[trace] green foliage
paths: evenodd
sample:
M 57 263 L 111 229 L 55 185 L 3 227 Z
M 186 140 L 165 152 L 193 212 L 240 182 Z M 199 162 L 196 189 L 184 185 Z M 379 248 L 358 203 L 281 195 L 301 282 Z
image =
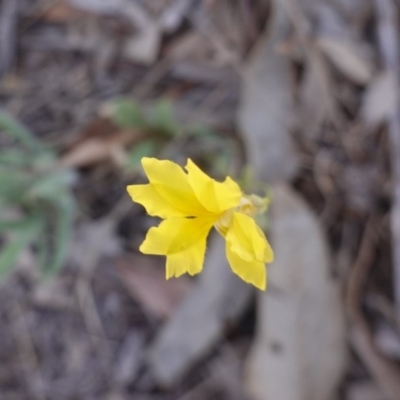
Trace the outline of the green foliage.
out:
M 0 129 L 6 132 L 13 138 L 28 149 L 34 151 L 39 150 L 42 146 L 40 142 L 36 140 L 26 127 L 7 113 L 0 110 Z
M 178 152 L 180 157 L 182 153 L 197 160 L 201 164 L 210 166 L 209 172 L 214 176 L 223 177 L 227 175 L 233 158 L 237 155 L 234 141 L 223 137 L 213 130 L 199 125 L 189 126 L 182 126 L 175 118 L 171 101 L 161 100 L 148 109 L 144 110 L 134 100 L 123 98 L 112 101 L 107 108 L 107 113 L 111 120 L 122 128 L 135 130 L 139 130 L 145 137 L 142 141 L 136 144 L 129 150 L 126 162 L 126 168 L 130 171 L 140 171 L 140 161 L 142 157 L 150 157 L 175 158 Z
M 155 106 L 152 112 L 149 120 L 151 125 L 151 129 L 155 131 L 165 135 L 168 137 L 172 138 L 181 134 L 179 126 L 174 117 L 173 112 L 172 106 L 170 102 L 166 100 L 160 100 Z
M 137 103 L 131 100 L 126 99 L 122 98 L 123 99 L 118 99 L 112 102 L 110 106 L 111 119 L 118 125 L 124 128 L 139 129 L 145 128 L 148 126 L 148 122 L 141 109 Z
M 166 100 L 162 100 L 156 103 L 147 115 L 144 111 L 134 100 L 130 100 L 125 98 L 121 98 L 113 101 L 108 108 L 111 119 L 118 125 L 124 128 L 136 130 L 143 130 L 155 135 L 156 136 L 163 136 L 166 138 L 170 138 L 180 134 L 180 129 L 174 117 L 172 107 L 170 102 Z
M 0 130 L 14 140 L 13 144 L 4 149 L 0 149 L 0 278 L 14 266 L 21 252 L 29 246 L 33 245 L 37 253 L 38 264 L 45 275 L 53 273 L 61 267 L 65 257 L 74 214 L 74 200 L 71 190 L 73 175 L 71 171 L 56 167 L 56 155 L 33 136 L 27 128 L 4 112 L 0 111 Z
M 42 222 L 38 215 L 33 215 L 19 222 L 18 228 L 15 228 L 11 234 L 12 238 L 9 242 L 5 244 L 0 253 L 0 278 L 10 270 L 14 266 L 21 251 L 32 242 L 37 235 L 40 235 L 42 228 Z
M 128 168 L 130 167 L 134 169 L 140 168 L 141 162 L 142 157 L 150 157 L 157 156 L 159 149 L 157 143 L 153 140 L 149 139 L 143 141 L 132 148 L 128 154 L 127 164 Z

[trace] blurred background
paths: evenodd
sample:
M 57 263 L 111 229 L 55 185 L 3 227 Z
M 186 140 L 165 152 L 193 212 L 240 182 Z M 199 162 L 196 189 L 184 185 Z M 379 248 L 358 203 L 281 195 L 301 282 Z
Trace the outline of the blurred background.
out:
M 400 399 L 400 212 L 399 1 L 393 0 L 0 0 L 0 400 L 378 400 Z M 226 263 L 223 241 L 211 235 L 203 274 L 165 281 L 164 258 L 140 255 L 138 248 L 148 229 L 158 223 L 129 199 L 125 186 L 146 181 L 139 161 L 145 156 L 169 159 L 184 165 L 188 156 L 216 180 L 232 175 L 247 193 L 270 193 L 271 210 L 259 221 L 275 249 L 275 261 L 268 267 L 269 281 L 266 293 L 257 292 L 234 276 Z

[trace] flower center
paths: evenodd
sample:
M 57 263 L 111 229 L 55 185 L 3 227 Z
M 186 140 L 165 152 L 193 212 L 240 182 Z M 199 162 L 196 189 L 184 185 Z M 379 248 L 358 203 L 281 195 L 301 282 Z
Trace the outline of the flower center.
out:
M 224 212 L 216 222 L 214 226 L 219 233 L 224 237 L 226 236 L 228 230 L 231 223 L 233 213 L 233 209 L 229 209 Z
M 237 212 L 242 213 L 251 217 L 252 217 L 259 212 L 263 212 L 266 208 L 266 200 L 259 197 L 255 195 L 244 195 L 240 200 L 239 204 L 235 207 L 227 210 L 223 213 L 214 225 L 214 226 L 221 235 L 225 237 L 229 228 L 230 227 L 234 211 Z

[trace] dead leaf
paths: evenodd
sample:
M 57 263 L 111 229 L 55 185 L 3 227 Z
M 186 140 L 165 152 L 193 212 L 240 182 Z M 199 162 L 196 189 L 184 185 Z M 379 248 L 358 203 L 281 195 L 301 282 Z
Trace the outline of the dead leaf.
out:
M 374 339 L 376 343 L 376 345 L 380 352 L 390 358 L 398 360 L 400 359 L 400 340 L 396 331 L 388 325 L 380 324 L 375 331 L 374 335 Z
M 81 129 L 72 135 L 67 145 L 68 149 L 70 150 L 86 140 L 90 138 L 108 138 L 112 136 L 116 132 L 119 130 L 119 127 L 115 124 L 106 116 L 103 118 L 97 118 L 91 121 Z
M 359 382 L 348 385 L 346 399 L 349 400 L 390 400 L 380 389 L 377 385 L 370 381 L 365 382 Z
M 111 160 L 119 164 L 121 163 L 121 153 L 124 154 L 124 150 L 128 145 L 132 145 L 138 142 L 144 138 L 143 132 L 138 132 L 131 130 L 122 130 L 107 118 L 97 118 L 91 122 L 81 130 L 76 133 L 68 145 L 66 153 L 62 155 L 59 161 L 59 165 L 65 167 L 75 167 L 77 168 L 90 166 L 102 162 Z
M 300 89 L 300 98 L 297 112 L 299 124 L 304 132 L 310 137 L 315 137 L 323 122 L 327 120 L 338 121 L 337 114 L 337 109 L 333 95 L 332 88 L 332 82 L 326 62 L 319 52 L 311 48 L 307 55 L 307 64 L 305 74 Z
M 365 27 L 369 20 L 371 16 L 372 8 L 372 0 L 337 0 L 335 3 L 337 4 L 341 11 L 345 16 L 347 21 L 357 26 Z
M 145 308 L 156 316 L 163 319 L 169 318 L 193 287 L 193 282 L 187 277 L 181 277 L 177 279 L 166 280 L 164 266 L 153 258 L 139 255 L 117 258 L 117 265 L 123 281 L 126 287 L 135 299 L 139 301 Z
M 316 216 L 290 187 L 274 185 L 273 190 L 271 229 L 271 238 L 276 260 L 269 266 L 269 289 L 264 293 L 259 294 L 259 310 L 256 336 L 246 368 L 246 385 L 248 394 L 255 400 L 277 399 L 282 400 L 328 400 L 332 399 L 346 367 L 346 336 L 344 315 L 339 288 L 330 276 L 329 266 L 330 261 L 327 246 L 321 226 Z
M 86 11 L 78 9 L 75 7 L 62 0 L 59 0 L 51 7 L 43 13 L 39 18 L 48 22 L 61 23 L 66 23 L 71 22 L 87 17 L 92 14 Z
M 366 122 L 368 122 L 373 127 L 387 120 L 395 111 L 397 102 L 398 90 L 395 77 L 390 72 L 383 72 L 374 77 L 374 78 L 369 85 L 363 97 L 362 104 L 361 113 Z
M 63 167 L 73 167 L 77 168 L 81 167 L 85 167 L 105 161 L 115 160 L 117 155 L 122 151 L 126 145 L 132 142 L 132 133 L 129 131 L 122 131 L 117 133 L 110 138 L 105 139 L 95 138 L 88 139 L 82 142 L 59 159 L 59 165 Z
M 329 59 L 341 73 L 351 80 L 359 84 L 366 84 L 372 79 L 372 66 L 366 58 L 363 58 L 357 46 L 350 42 L 345 40 L 327 36 L 321 36 L 316 39 L 316 43 L 321 50 Z

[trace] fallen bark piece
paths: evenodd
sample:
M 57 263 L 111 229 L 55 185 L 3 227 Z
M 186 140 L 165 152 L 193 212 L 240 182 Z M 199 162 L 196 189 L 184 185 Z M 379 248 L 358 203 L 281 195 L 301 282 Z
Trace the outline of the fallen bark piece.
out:
M 329 258 L 322 230 L 317 219 L 298 195 L 287 186 L 274 185 L 273 191 L 271 234 L 272 243 L 275 253 L 275 260 L 269 269 L 269 287 L 265 294 L 259 294 L 259 312 L 256 338 L 247 363 L 245 382 L 248 394 L 255 400 L 277 399 L 282 400 L 327 400 L 332 398 L 345 367 L 346 350 L 344 316 L 338 288 L 330 278 L 329 269 Z
M 248 306 L 253 289 L 235 276 L 228 265 L 225 255 L 225 245 L 223 239 L 219 237 L 215 237 L 206 259 L 205 270 L 200 276 L 198 284 L 184 301 L 172 317 L 165 325 L 148 352 L 148 364 L 151 372 L 158 383 L 163 386 L 172 386 L 193 364 L 206 355 L 215 343 L 221 338 L 228 323 L 237 319 Z
M 280 2 L 275 1 L 273 15 L 268 23 L 268 28 L 256 45 L 243 71 L 242 81 L 241 105 L 239 111 L 239 124 L 246 140 L 255 174 L 260 180 L 270 181 L 290 179 L 296 173 L 298 166 L 298 159 L 288 132 L 291 110 L 291 88 L 290 61 L 284 55 L 277 53 L 277 47 L 286 38 L 289 27 L 288 18 Z

